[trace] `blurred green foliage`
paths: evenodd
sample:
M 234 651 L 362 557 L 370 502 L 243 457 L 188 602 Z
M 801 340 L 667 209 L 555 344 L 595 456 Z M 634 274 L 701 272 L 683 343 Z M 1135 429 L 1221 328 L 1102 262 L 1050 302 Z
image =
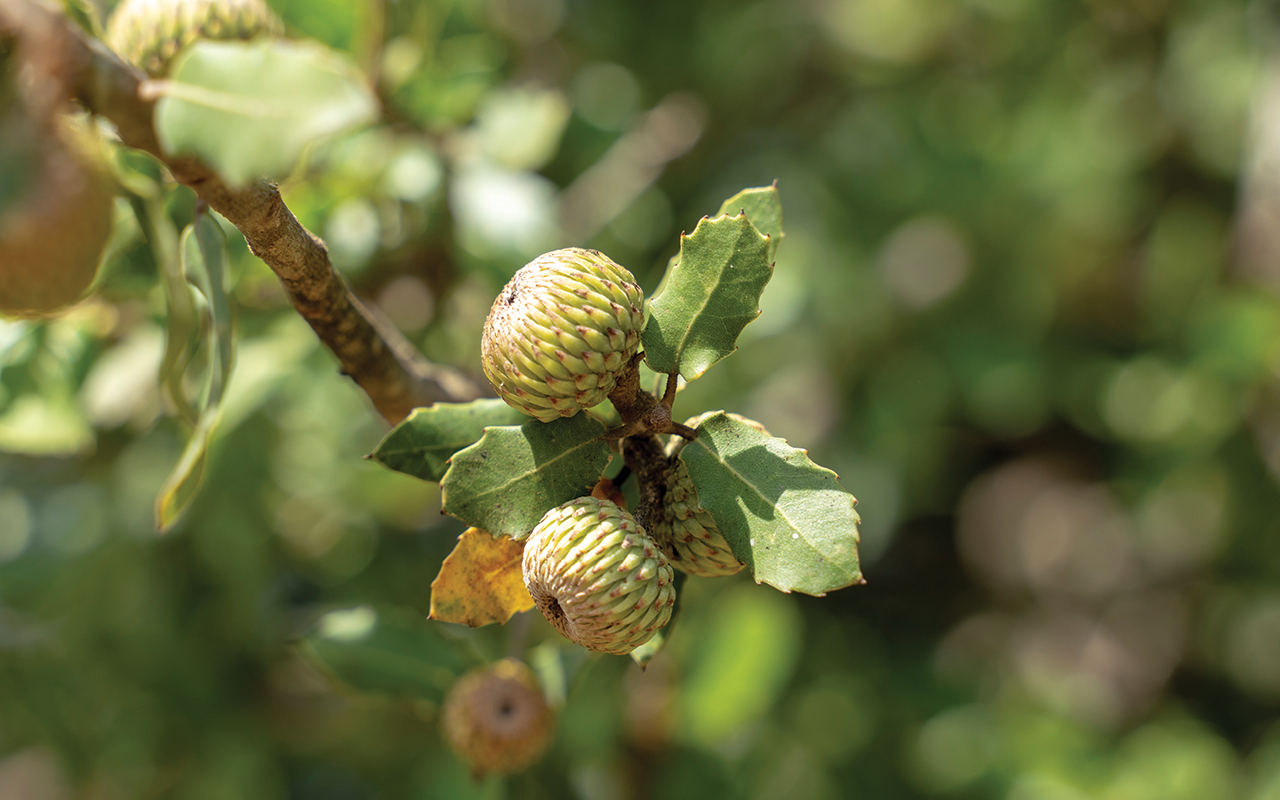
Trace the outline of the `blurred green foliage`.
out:
M 239 352 L 197 500 L 177 529 L 157 536 L 151 508 L 190 431 L 165 412 L 158 384 L 166 309 L 159 269 L 125 207 L 98 297 L 52 322 L 0 322 L 0 797 L 414 799 L 486 797 L 1189 799 L 1280 798 L 1280 388 L 1280 224 L 1274 6 L 1259 0 L 861 0 L 586 3 L 563 0 L 401 0 L 395 3 L 276 1 L 291 33 L 346 51 L 378 88 L 381 122 L 315 150 L 282 190 L 358 291 L 376 300 L 431 358 L 478 375 L 479 331 L 495 292 L 522 263 L 558 245 L 594 246 L 630 268 L 652 293 L 683 231 L 739 188 L 780 181 L 788 238 L 741 351 L 680 394 L 679 414 L 723 407 L 749 415 L 835 469 L 861 502 L 867 584 L 819 598 L 783 595 L 744 578 L 686 580 L 669 645 L 643 673 L 626 658 L 584 658 L 535 616 L 474 632 L 424 622 L 430 582 L 463 526 L 439 514 L 439 489 L 362 460 L 386 429 L 285 300 L 272 274 L 231 235 Z M 551 754 L 527 775 L 476 784 L 440 741 L 434 696 L 448 675 L 520 645 L 564 708 Z M 306 653 L 350 654 L 343 641 L 388 659 L 325 674 Z M 404 664 L 419 640 L 450 649 L 423 674 Z M 173 191 L 167 210 L 179 227 L 191 220 L 191 195 Z

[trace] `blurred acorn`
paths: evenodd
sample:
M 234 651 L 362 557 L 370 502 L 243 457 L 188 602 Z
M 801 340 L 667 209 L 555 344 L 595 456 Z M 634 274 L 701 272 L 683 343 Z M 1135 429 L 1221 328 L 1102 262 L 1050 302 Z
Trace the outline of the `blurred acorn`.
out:
M 92 283 L 112 228 L 114 184 L 99 135 L 87 121 L 63 113 L 50 120 L 32 119 L 16 103 L 5 110 L 0 126 L 4 147 L 28 148 L 32 156 L 24 186 L 0 207 L 0 313 L 18 316 L 38 316 L 53 313 L 81 299 Z
M 631 273 L 598 251 L 569 248 L 542 255 L 519 270 L 498 296 L 485 323 L 482 342 L 484 372 L 500 397 L 513 407 L 544 422 L 571 416 L 606 399 L 621 371 L 638 350 L 644 322 L 644 296 Z
M 548 511 L 526 540 L 522 566 L 526 585 L 540 612 L 566 637 L 590 650 L 623 655 L 652 638 L 670 619 L 675 600 L 674 575 L 660 549 L 629 513 L 610 501 L 585 496 Z
M 555 715 L 549 707 L 532 670 L 516 659 L 505 659 L 465 675 L 453 685 L 445 700 L 442 715 L 443 733 L 453 749 L 471 765 L 474 774 L 479 777 L 487 773 L 509 774 L 530 767 L 543 754 L 554 733 Z
M 198 39 L 225 40 L 249 40 L 261 34 L 278 36 L 283 34 L 283 23 L 262 0 L 123 0 L 109 19 L 104 38 L 108 46 L 125 60 L 139 67 L 154 79 L 166 76 L 172 61 L 185 46 Z

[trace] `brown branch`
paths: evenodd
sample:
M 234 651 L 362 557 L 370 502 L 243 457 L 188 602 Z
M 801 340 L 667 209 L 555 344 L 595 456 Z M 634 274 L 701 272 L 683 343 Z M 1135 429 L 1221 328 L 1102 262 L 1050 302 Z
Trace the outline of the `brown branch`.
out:
M 666 388 L 663 397 L 659 400 L 640 386 L 639 366 L 644 357 L 644 353 L 637 353 L 624 367 L 617 378 L 614 389 L 610 391 L 608 397 L 621 417 L 624 424 L 605 433 L 606 438 L 613 439 L 650 434 L 676 434 L 691 440 L 698 434 L 691 428 L 672 419 L 673 406 L 678 385 L 677 374 L 667 374 Z
M 340 363 L 342 372 L 353 379 L 367 394 L 378 412 L 393 425 L 403 419 L 413 408 L 442 401 L 465 401 L 481 395 L 475 383 L 454 369 L 429 363 L 383 315 L 357 298 L 332 266 L 325 243 L 305 229 L 284 203 L 276 186 L 263 180 L 244 188 L 229 187 L 218 175 L 195 159 L 165 155 L 153 127 L 154 103 L 138 92 L 146 76 L 124 63 L 99 42 L 85 35 L 59 12 L 35 0 L 0 0 L 0 30 L 17 34 L 22 50 L 55 69 L 68 94 L 93 112 L 113 121 L 123 144 L 148 152 L 162 162 L 179 182 L 187 186 L 243 233 L 251 251 L 277 274 L 294 306 Z
M 646 531 L 653 532 L 664 504 L 666 488 L 666 477 L 672 460 L 666 456 L 660 441 L 652 434 L 624 438 L 620 446 L 625 465 L 636 474 L 639 492 L 639 500 L 633 516 Z

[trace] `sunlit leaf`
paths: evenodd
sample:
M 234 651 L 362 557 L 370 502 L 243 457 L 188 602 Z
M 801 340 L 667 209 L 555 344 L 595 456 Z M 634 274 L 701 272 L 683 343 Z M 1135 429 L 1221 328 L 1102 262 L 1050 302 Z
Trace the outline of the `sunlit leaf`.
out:
M 440 403 L 413 411 L 410 416 L 390 431 L 369 457 L 390 468 L 429 481 L 441 481 L 448 467 L 448 460 L 455 453 L 479 440 L 485 427 L 520 425 L 529 418 L 499 399 L 486 398 L 466 403 Z
M 689 381 L 700 376 L 705 370 L 737 349 L 736 340 L 744 327 L 760 315 L 759 298 L 774 269 L 769 257 L 769 239 L 760 233 L 743 214 L 701 220 L 691 235 L 682 236 L 679 262 L 670 270 L 650 304 L 650 319 L 641 337 L 647 364 L 658 373 L 679 373 Z
M 397 610 L 378 610 L 365 606 L 330 612 L 321 618 L 315 630 L 303 640 L 301 649 L 304 655 L 335 679 L 357 691 L 402 696 L 439 702 L 458 674 L 470 667 L 473 661 L 459 643 L 442 635 L 439 630 L 412 612 Z
M 148 84 L 161 98 L 156 106 L 155 125 L 160 142 L 167 153 L 196 155 L 232 184 L 243 184 L 260 177 L 276 178 L 288 175 L 306 145 L 373 120 L 378 108 L 363 76 L 339 54 L 314 42 L 296 42 L 264 38 L 250 42 L 200 41 L 185 49 L 175 62 L 169 80 Z
M 778 246 L 783 239 L 782 210 L 778 189 L 775 184 L 771 186 L 745 189 L 725 201 L 717 212 L 717 216 L 744 213 L 758 231 L 769 237 L 767 260 L 772 262 Z
M 463 624 L 474 627 L 507 622 L 515 613 L 532 609 L 534 603 L 524 583 L 521 565 L 525 545 L 508 537 L 497 537 L 474 527 L 468 529 L 461 535 L 453 552 L 444 560 L 439 573 L 431 585 L 430 619 Z
M 604 426 L 586 413 L 548 423 L 531 420 L 520 426 L 488 427 L 479 441 L 454 455 L 441 483 L 443 510 L 468 524 L 496 535 L 521 536 L 527 535 L 548 510 L 562 503 L 589 494 L 610 458 L 608 446 L 602 437 Z
M 840 486 L 835 473 L 812 462 L 806 452 L 718 412 L 700 424 L 697 437 L 682 449 L 680 456 L 699 491 L 700 503 L 711 512 L 735 555 L 752 569 L 755 579 L 785 591 L 797 591 L 818 596 L 862 581 L 857 549 L 859 517 L 853 496 Z

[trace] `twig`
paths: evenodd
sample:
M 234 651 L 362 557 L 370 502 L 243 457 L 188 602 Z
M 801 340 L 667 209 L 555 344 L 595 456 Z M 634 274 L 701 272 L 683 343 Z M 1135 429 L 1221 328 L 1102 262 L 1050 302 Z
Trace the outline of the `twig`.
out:
M 58 11 L 35 0 L 0 0 L 0 30 L 16 34 L 25 58 L 34 53 L 44 69 L 54 68 L 68 95 L 80 101 L 87 109 L 113 121 L 123 144 L 148 152 L 162 162 L 177 179 L 242 232 L 251 251 L 268 265 L 280 279 L 292 304 L 337 358 L 343 371 L 366 392 L 377 411 L 392 425 L 405 418 L 413 408 L 442 401 L 465 401 L 481 395 L 475 383 L 454 369 L 430 363 L 379 313 L 356 298 L 333 267 L 323 241 L 306 230 L 288 209 L 274 184 L 262 180 L 244 188 L 229 187 L 218 175 L 195 159 L 165 155 L 153 127 L 154 103 L 138 94 L 144 76 L 111 53 L 103 44 L 85 35 Z

